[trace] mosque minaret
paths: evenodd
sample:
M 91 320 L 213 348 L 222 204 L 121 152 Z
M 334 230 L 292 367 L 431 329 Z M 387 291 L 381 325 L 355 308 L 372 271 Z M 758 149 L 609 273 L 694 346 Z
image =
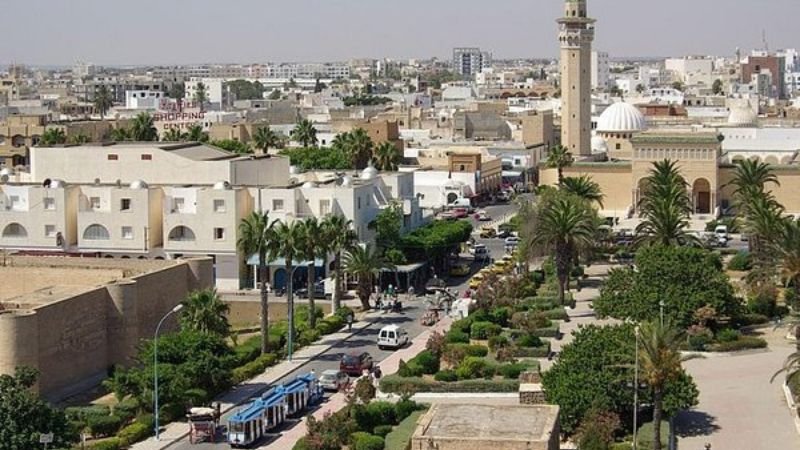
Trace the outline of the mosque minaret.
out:
M 561 142 L 574 156 L 591 156 L 591 49 L 594 36 L 594 19 L 588 18 L 586 0 L 565 0 L 565 16 L 557 21 L 560 26 L 559 40 L 561 47 L 560 61 L 561 67 L 561 125 L 562 129 Z

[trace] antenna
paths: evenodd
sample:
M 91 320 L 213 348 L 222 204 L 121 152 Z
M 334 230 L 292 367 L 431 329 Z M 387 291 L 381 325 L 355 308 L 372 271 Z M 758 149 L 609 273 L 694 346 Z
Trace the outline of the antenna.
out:
M 762 40 L 765 52 L 768 54 L 769 54 L 769 47 L 767 39 L 766 30 L 764 29 L 762 29 Z

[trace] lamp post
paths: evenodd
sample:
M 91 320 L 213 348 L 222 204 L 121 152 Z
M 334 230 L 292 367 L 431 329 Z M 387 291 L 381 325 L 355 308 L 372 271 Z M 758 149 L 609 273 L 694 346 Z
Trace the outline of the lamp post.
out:
M 638 414 L 638 397 L 639 371 L 638 373 L 639 365 L 638 354 L 639 332 L 640 330 L 638 325 L 634 328 L 635 336 L 635 362 L 634 385 L 634 398 L 633 421 L 633 450 L 637 450 L 638 446 L 637 438 Z
M 294 284 L 293 282 L 295 271 L 304 266 L 300 265 L 296 265 L 292 270 L 287 281 L 287 292 L 288 314 L 289 329 L 287 339 L 287 361 L 292 362 L 293 355 L 294 333 L 294 315 L 293 288 Z M 309 296 L 314 294 L 313 292 L 309 292 Z
M 158 353 L 157 349 L 158 345 L 158 335 L 163 322 L 171 315 L 183 309 L 183 304 L 178 304 L 163 316 L 157 325 L 154 337 L 154 424 L 155 440 L 159 440 L 159 412 L 158 389 Z

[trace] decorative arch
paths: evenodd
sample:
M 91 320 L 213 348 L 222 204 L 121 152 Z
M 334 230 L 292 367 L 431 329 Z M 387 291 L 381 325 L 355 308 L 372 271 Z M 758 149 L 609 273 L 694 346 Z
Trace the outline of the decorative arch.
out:
M 781 164 L 787 165 L 792 163 L 794 156 L 790 155 L 788 156 L 784 156 L 781 160 Z
M 760 162 L 761 160 L 762 159 L 758 156 L 752 156 L 748 158 L 751 161 Z
M 83 235 L 83 240 L 110 240 L 110 234 L 107 228 L 102 225 L 98 224 L 92 224 L 85 229 Z
M 769 155 L 771 156 L 767 156 L 764 160 L 765 163 L 771 165 L 778 165 L 779 163 L 779 161 L 777 157 L 773 155 Z
M 168 240 L 173 241 L 196 241 L 196 236 L 192 229 L 188 227 L 184 226 L 177 226 L 171 230 L 168 236 Z
M 744 161 L 745 159 L 744 157 L 740 155 L 737 155 L 732 158 L 732 162 L 735 163 L 739 161 Z
M 710 214 L 712 207 L 711 183 L 706 178 L 697 178 L 692 185 L 692 191 L 693 209 L 696 214 Z
M 25 227 L 18 223 L 10 223 L 3 229 L 2 236 L 4 238 L 27 238 L 28 234 Z
M 13 147 L 17 148 L 25 146 L 25 137 L 19 134 L 17 134 L 12 136 L 11 142 Z

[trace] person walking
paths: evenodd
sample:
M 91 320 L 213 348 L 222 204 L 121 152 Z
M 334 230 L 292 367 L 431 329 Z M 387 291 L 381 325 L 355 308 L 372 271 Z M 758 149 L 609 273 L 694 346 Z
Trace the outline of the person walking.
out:
M 349 314 L 348 312 L 347 318 L 348 332 L 352 331 L 352 327 L 354 319 L 353 313 L 351 311 Z

